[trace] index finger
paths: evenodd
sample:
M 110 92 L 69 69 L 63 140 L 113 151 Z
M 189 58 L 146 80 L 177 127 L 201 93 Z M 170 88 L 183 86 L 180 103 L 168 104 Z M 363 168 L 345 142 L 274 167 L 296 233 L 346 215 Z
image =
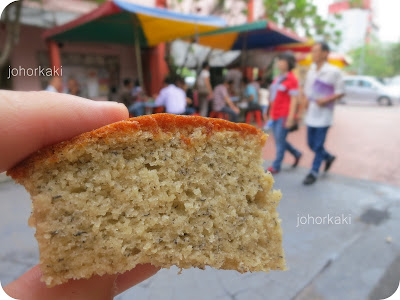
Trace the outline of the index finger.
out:
M 125 105 L 114 102 L 94 101 L 74 96 L 49 92 L 22 92 L 0 91 L 0 139 L 1 143 L 0 154 L 0 173 L 10 168 L 27 156 L 45 146 L 69 139 L 84 132 L 90 131 L 105 125 L 128 118 L 129 115 Z

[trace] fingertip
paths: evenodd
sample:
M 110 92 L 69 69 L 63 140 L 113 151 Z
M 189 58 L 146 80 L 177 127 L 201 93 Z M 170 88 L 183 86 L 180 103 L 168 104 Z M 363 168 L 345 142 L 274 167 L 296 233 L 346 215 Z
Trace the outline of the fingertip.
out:
M 124 104 L 116 102 L 110 101 L 94 101 L 95 105 L 100 109 L 101 109 L 104 114 L 110 116 L 116 120 L 114 121 L 118 121 L 126 119 L 129 117 L 129 113 L 127 108 Z

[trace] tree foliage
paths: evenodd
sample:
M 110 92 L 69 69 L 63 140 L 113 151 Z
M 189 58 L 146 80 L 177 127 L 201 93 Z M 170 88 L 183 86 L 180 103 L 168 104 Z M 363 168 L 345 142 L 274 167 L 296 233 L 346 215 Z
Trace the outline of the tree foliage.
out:
M 396 74 L 395 68 L 392 62 L 392 58 L 389 53 L 392 51 L 395 51 L 396 47 L 390 46 L 388 47 L 377 42 L 360 47 L 356 48 L 349 52 L 349 54 L 352 58 L 353 62 L 347 69 L 347 71 L 357 74 L 361 71 L 361 75 L 367 75 L 374 76 L 380 78 L 390 77 Z M 400 44 L 397 44 L 397 49 L 398 49 Z M 398 68 L 398 72 L 400 71 Z
M 393 75 L 400 75 L 400 41 L 391 46 L 388 52 L 388 58 L 390 66 L 392 66 L 393 70 Z
M 309 0 L 263 0 L 266 11 L 266 15 L 267 19 L 271 20 L 281 26 L 288 28 L 297 32 L 304 31 L 305 35 L 309 37 L 319 37 L 336 44 L 340 43 L 341 32 L 334 29 L 334 24 L 325 19 L 319 14 L 316 6 L 313 1 Z M 336 14 L 333 18 L 340 19 L 342 15 Z

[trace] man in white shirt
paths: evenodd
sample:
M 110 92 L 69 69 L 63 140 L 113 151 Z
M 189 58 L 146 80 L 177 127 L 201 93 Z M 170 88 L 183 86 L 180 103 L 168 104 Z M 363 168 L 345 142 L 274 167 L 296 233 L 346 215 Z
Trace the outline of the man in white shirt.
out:
M 343 76 L 339 68 L 332 65 L 327 62 L 329 51 L 329 46 L 324 42 L 317 42 L 312 49 L 312 53 L 313 63 L 308 71 L 305 83 L 304 90 L 308 105 L 308 109 L 305 120 L 307 126 L 308 144 L 311 149 L 315 154 L 315 156 L 311 170 L 303 182 L 306 186 L 312 184 L 317 180 L 319 169 L 323 161 L 325 161 L 325 172 L 328 171 L 336 157 L 327 152 L 324 147 L 327 132 L 333 121 L 333 114 L 335 101 L 344 95 L 344 85 Z
M 168 85 L 161 90 L 155 102 L 155 106 L 164 106 L 166 113 L 175 114 L 185 114 L 187 104 L 186 97 L 184 90 L 176 86 L 170 78 L 166 78 L 165 83 Z

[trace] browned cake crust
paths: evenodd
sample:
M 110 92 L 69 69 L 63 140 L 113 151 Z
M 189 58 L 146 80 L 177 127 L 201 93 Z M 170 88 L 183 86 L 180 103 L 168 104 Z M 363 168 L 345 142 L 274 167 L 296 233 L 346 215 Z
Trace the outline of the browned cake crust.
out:
M 177 131 L 185 131 L 193 127 L 203 127 L 208 134 L 219 131 L 237 131 L 244 135 L 249 134 L 259 136 L 260 142 L 264 146 L 267 137 L 264 133 L 253 126 L 242 123 L 234 123 L 219 119 L 194 116 L 182 116 L 163 113 L 132 118 L 105 126 L 93 131 L 81 134 L 69 140 L 53 145 L 44 148 L 34 153 L 14 167 L 7 171 L 7 175 L 11 177 L 18 182 L 25 177 L 29 176 L 29 172 L 33 170 L 35 166 L 45 160 L 49 160 L 55 163 L 60 160 L 59 154 L 69 148 L 78 147 L 84 147 L 90 143 L 96 143 L 96 141 L 103 139 L 107 144 L 107 139 L 111 136 L 115 139 L 115 132 L 123 136 L 126 132 L 143 130 L 152 132 L 156 138 L 160 131 L 167 133 L 173 133 Z M 189 138 L 186 142 L 190 144 Z

